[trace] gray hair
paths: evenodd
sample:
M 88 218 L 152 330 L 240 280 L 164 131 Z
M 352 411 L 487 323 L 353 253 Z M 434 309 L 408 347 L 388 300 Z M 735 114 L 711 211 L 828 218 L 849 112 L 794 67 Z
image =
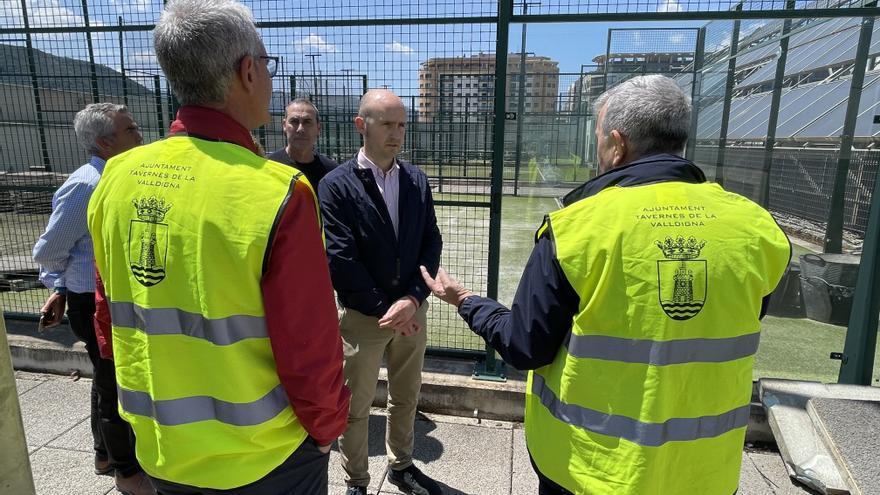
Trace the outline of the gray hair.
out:
M 287 110 L 294 105 L 304 105 L 311 106 L 314 111 L 315 115 L 316 123 L 320 123 L 320 117 L 319 110 L 313 102 L 306 98 L 296 98 L 289 103 L 285 108 L 285 120 L 286 118 Z
M 688 139 L 691 114 L 691 106 L 690 99 L 672 79 L 661 75 L 655 74 L 635 77 L 625 81 L 602 94 L 595 102 L 594 107 L 597 115 L 604 107 L 605 111 L 602 129 L 604 135 L 609 135 L 612 130 L 616 130 L 626 137 L 633 156 L 640 157 L 655 153 L 669 153 L 678 154 L 682 152 Z
M 93 155 L 99 154 L 101 150 L 97 143 L 98 138 L 107 138 L 113 136 L 115 131 L 114 118 L 117 113 L 128 113 L 127 106 L 111 103 L 95 103 L 88 105 L 76 114 L 73 121 L 75 134 L 80 145 L 88 152 Z
M 172 90 L 182 104 L 208 105 L 225 103 L 235 73 L 242 58 L 247 55 L 256 58 L 260 56 L 263 45 L 250 10 L 242 4 L 232 0 L 169 0 L 153 33 L 154 45 L 158 60 L 168 80 Z

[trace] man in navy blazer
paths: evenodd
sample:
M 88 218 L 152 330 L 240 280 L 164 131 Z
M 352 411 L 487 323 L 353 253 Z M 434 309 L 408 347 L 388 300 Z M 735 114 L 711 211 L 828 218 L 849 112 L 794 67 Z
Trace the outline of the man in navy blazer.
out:
M 439 264 L 442 244 L 427 176 L 415 166 L 396 157 L 405 139 L 406 112 L 401 99 L 388 90 L 372 90 L 363 95 L 355 125 L 363 140 L 363 146 L 355 157 L 327 174 L 318 186 L 331 276 L 340 307 L 340 328 L 343 340 L 346 385 L 353 391 L 348 426 L 339 442 L 349 495 L 365 495 L 370 479 L 368 469 L 368 420 L 383 355 L 387 354 L 389 401 L 387 425 L 388 480 L 406 492 L 433 495 L 443 493 L 438 484 L 413 465 L 413 429 L 426 344 L 427 298 L 430 292 L 420 274 L 420 264 L 435 274 Z

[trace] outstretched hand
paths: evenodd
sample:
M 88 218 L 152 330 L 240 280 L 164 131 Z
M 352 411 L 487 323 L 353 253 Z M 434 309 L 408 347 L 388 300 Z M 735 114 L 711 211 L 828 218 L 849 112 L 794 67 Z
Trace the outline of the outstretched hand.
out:
M 425 266 L 420 266 L 421 273 L 425 282 L 434 295 L 443 301 L 458 307 L 465 298 L 474 295 L 474 293 L 461 285 L 458 281 L 446 273 L 442 267 L 438 268 L 436 279 L 431 277 Z

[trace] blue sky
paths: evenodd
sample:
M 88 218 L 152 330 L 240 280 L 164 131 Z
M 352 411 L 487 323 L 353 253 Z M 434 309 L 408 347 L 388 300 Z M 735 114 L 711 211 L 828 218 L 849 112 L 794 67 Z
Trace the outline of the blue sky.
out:
M 658 22 L 603 23 L 531 24 L 527 27 L 526 51 L 550 57 L 558 61 L 561 72 L 578 72 L 581 64 L 591 64 L 593 56 L 605 54 L 609 29 L 662 28 L 666 29 L 681 28 L 697 28 L 705 25 L 707 21 L 681 21 L 669 22 Z M 509 46 L 512 52 L 519 52 L 521 43 L 521 25 L 511 25 Z M 683 40 L 681 43 L 672 43 L 671 46 L 677 46 L 683 51 L 689 51 L 694 48 Z M 655 48 L 650 46 L 650 40 L 641 40 L 646 51 Z
M 311 74 L 311 60 L 306 54 L 317 54 L 315 69 L 322 74 L 341 74 L 344 68 L 355 74 L 366 74 L 372 87 L 387 85 L 402 94 L 417 94 L 419 64 L 429 58 L 469 55 L 495 51 L 495 25 L 434 25 L 292 28 L 288 29 L 264 29 L 263 34 L 269 53 L 283 57 L 282 73 Z M 258 21 L 330 19 L 337 15 L 352 18 L 452 15 L 494 15 L 493 1 L 429 2 L 412 0 L 376 3 L 368 1 L 359 3 L 346 0 L 248 1 Z M 561 72 L 578 72 L 581 64 L 591 64 L 594 57 L 605 53 L 609 28 L 691 28 L 705 25 L 703 21 L 677 21 L 673 22 L 529 24 L 526 50 L 558 61 Z M 118 15 L 127 23 L 154 23 L 162 6 L 162 0 L 91 0 L 89 16 L 93 25 L 116 25 Z M 83 25 L 81 0 L 28 0 L 32 26 L 56 26 Z M 139 68 L 151 73 L 157 72 L 150 32 L 124 34 L 126 68 Z M 81 34 L 48 34 L 35 36 L 35 47 L 58 55 L 87 59 L 85 36 Z M 119 39 L 117 33 L 97 33 L 92 36 L 97 61 L 116 69 L 120 67 Z M 20 0 L 0 0 L 0 27 L 21 26 Z M 509 52 L 519 52 L 521 25 L 513 24 L 510 29 Z M 682 9 L 674 0 L 648 0 L 658 4 L 647 9 Z M 632 45 L 656 50 L 657 40 L 646 39 Z M 275 85 L 279 90 L 289 86 L 289 78 L 281 78 Z M 671 43 L 670 47 L 690 51 L 689 43 Z M 0 37 L 0 42 L 18 42 L 13 37 Z M 306 76 L 301 84 L 309 85 L 310 78 Z M 349 79 L 345 84 L 349 87 L 356 81 Z

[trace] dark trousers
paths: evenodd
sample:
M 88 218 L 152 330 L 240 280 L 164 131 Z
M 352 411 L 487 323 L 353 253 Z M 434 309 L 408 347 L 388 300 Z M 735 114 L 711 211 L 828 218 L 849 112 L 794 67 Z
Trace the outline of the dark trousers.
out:
M 159 495 L 194 495 L 198 494 L 211 495 L 328 495 L 328 469 L 329 453 L 325 454 L 320 452 L 312 439 L 308 437 L 287 460 L 261 479 L 247 485 L 233 489 L 225 490 L 207 489 L 178 484 L 151 477 L 151 480 Z
M 539 486 L 538 495 L 573 495 L 572 493 L 554 482 L 542 474 L 537 467 L 531 455 L 529 455 L 530 462 L 539 480 Z
M 94 441 L 94 447 L 97 459 L 110 461 L 110 467 L 115 469 L 119 475 L 126 477 L 141 471 L 135 456 L 134 437 L 130 425 L 119 416 L 115 370 L 113 361 L 101 358 L 94 328 L 95 298 L 93 293 L 76 293 L 67 291 L 67 314 L 72 331 L 84 343 L 94 369 L 94 375 L 91 391 L 91 428 Z

